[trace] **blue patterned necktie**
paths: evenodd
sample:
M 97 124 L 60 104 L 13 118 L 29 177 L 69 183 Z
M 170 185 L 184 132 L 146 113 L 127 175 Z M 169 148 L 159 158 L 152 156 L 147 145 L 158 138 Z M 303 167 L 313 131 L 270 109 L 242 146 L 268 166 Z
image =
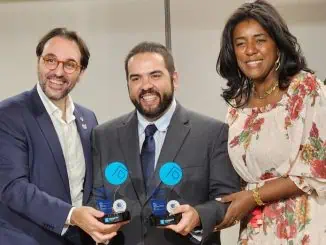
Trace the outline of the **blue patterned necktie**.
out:
M 140 157 L 141 158 L 142 168 L 144 180 L 146 191 L 147 192 L 149 188 L 148 183 L 149 185 L 149 181 L 152 176 L 154 172 L 155 162 L 155 144 L 154 135 L 157 130 L 155 124 L 151 124 L 146 127 L 145 132 L 145 138 L 144 142 L 142 146 Z

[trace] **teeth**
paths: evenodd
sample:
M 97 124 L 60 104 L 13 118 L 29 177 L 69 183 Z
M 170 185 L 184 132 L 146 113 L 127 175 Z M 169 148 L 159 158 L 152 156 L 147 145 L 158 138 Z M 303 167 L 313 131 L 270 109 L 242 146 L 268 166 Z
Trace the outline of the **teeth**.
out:
M 141 97 L 143 98 L 142 99 L 146 101 L 151 101 L 156 99 L 156 95 L 145 95 Z
M 65 83 L 63 81 L 59 80 L 51 79 L 51 81 L 50 79 L 51 83 L 58 85 L 62 85 Z
M 261 60 L 256 60 L 258 61 L 250 61 L 246 63 L 252 65 L 258 64 L 262 62 Z

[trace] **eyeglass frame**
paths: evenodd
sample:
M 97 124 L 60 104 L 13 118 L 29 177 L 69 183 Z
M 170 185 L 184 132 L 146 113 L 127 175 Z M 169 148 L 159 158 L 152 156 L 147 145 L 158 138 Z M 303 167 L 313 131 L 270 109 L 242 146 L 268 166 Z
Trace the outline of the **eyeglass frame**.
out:
M 64 61 L 59 60 L 54 56 L 51 57 L 56 60 L 57 64 L 54 68 L 49 68 L 47 64 L 46 66 L 46 62 L 45 58 L 51 55 L 46 55 L 44 56 L 40 56 L 43 60 L 44 64 L 48 69 L 52 71 L 56 69 L 57 69 L 60 64 L 61 63 L 62 63 L 63 71 L 68 74 L 71 74 L 75 72 L 80 68 L 81 71 L 83 68 L 83 66 L 79 65 L 76 61 L 72 59 Z M 65 63 L 67 63 L 68 62 L 75 62 L 76 64 L 76 69 L 70 72 L 67 72 L 65 68 Z

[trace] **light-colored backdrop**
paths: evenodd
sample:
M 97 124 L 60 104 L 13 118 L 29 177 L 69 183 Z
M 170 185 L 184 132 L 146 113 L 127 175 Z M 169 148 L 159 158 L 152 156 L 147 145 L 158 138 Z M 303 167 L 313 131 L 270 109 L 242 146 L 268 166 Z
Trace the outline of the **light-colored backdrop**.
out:
M 94 110 L 100 122 L 113 118 L 132 109 L 132 105 L 129 101 L 126 85 L 123 62 L 128 51 L 137 43 L 144 40 L 150 40 L 164 43 L 164 0 L 94 0 L 20 1 L 0 0 L 0 53 L 1 57 L 0 72 L 1 81 L 0 94 L 0 100 L 31 88 L 37 82 L 35 48 L 38 41 L 49 29 L 60 26 L 64 26 L 78 31 L 88 44 L 91 52 L 91 59 L 86 74 L 73 92 L 74 100 Z M 178 100 L 187 107 L 219 119 L 224 120 L 226 109 L 226 105 L 220 97 L 221 88 L 226 83 L 216 74 L 215 65 L 219 47 L 220 37 L 224 23 L 233 10 L 245 0 L 171 0 L 172 48 L 180 78 L 180 87 L 177 93 Z M 284 17 L 293 33 L 297 36 L 310 66 L 322 80 L 326 77 L 326 50 L 325 46 L 326 34 L 326 0 L 272 0 Z M 238 226 L 222 232 L 223 245 L 236 244 Z

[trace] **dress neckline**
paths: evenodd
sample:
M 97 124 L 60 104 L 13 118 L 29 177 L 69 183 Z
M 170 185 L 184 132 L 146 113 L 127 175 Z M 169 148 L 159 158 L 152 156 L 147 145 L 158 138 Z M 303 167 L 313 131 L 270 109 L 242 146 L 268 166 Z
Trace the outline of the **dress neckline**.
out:
M 284 93 L 279 101 L 265 105 L 266 106 L 256 107 L 250 107 L 240 108 L 238 109 L 242 112 L 248 113 L 249 112 L 261 113 L 265 113 L 270 111 L 274 109 L 280 105 L 284 105 L 286 100 L 289 98 L 289 91 L 288 91 Z

